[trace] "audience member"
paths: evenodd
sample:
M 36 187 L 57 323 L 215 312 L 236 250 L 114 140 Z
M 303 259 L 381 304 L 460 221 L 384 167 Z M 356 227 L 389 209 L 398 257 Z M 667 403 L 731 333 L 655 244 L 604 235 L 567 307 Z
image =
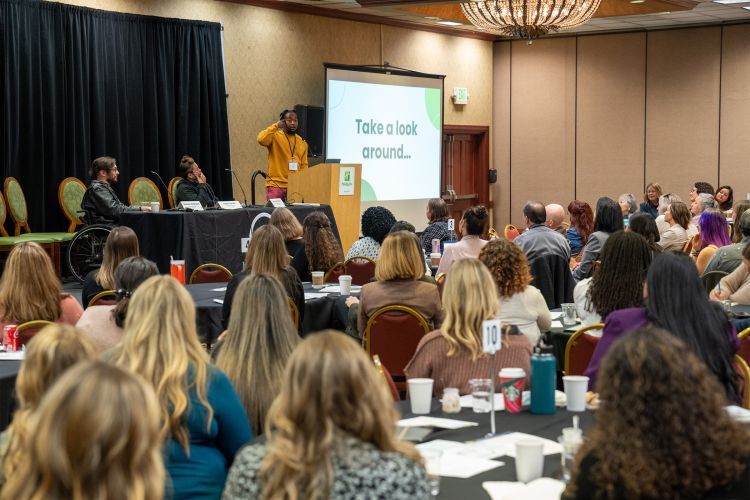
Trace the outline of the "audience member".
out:
M 588 203 L 578 200 L 574 200 L 568 206 L 568 210 L 570 217 L 570 226 L 566 232 L 566 236 L 570 246 L 570 252 L 572 256 L 578 256 L 581 252 L 588 241 L 589 236 L 593 232 L 594 224 L 594 216 L 593 211 Z
M 8 324 L 20 324 L 34 320 L 43 320 L 75 325 L 83 313 L 83 309 L 75 298 L 69 294 L 64 293 L 49 256 L 36 242 L 22 242 L 14 246 L 7 259 L 0 282 L 0 329 Z
M 106 240 L 103 251 L 103 259 L 100 267 L 89 272 L 85 277 L 82 288 L 81 296 L 84 309 L 88 307 L 90 301 L 100 292 L 116 289 L 114 276 L 116 267 L 126 258 L 139 255 L 139 242 L 136 234 L 131 228 L 124 226 L 117 226 L 111 230 Z
M 646 239 L 632 231 L 619 231 L 612 234 L 603 247 L 600 260 L 601 264 L 597 272 L 577 284 L 574 291 L 574 301 L 583 326 L 599 323 L 603 322 L 613 310 L 643 306 L 643 285 L 648 268 L 652 260 L 652 252 Z M 647 214 L 634 214 L 634 218 L 641 217 L 649 220 L 654 225 L 654 219 Z
M 653 255 L 662 251 L 661 247 L 657 244 L 660 240 L 660 235 L 654 217 L 647 213 L 643 212 L 632 215 L 629 220 L 628 231 L 639 234 L 645 238 Z
M 462 235 L 461 240 L 457 243 L 446 246 L 437 269 L 436 276 L 447 273 L 453 263 L 458 260 L 465 258 L 477 258 L 482 248 L 488 242 L 481 237 L 487 232 L 489 221 L 489 214 L 486 208 L 480 205 L 468 208 L 464 212 L 459 224 L 459 230 Z
M 714 199 L 716 200 L 719 209 L 725 212 L 731 211 L 733 206 L 733 191 L 732 187 L 728 185 L 723 186 L 719 187 L 714 195 Z
M 750 449 L 746 428 L 731 418 L 723 408 L 727 403 L 722 388 L 689 346 L 664 330 L 649 328 L 634 333 L 615 344 L 603 362 L 600 386 L 600 405 L 594 425 L 578 454 L 573 476 L 563 495 L 563 499 L 668 498 L 750 498 L 750 476 L 748 468 Z
M 303 320 L 304 306 L 304 291 L 300 280 L 295 270 L 290 266 L 288 257 L 281 232 L 273 226 L 267 224 L 257 229 L 253 234 L 245 259 L 243 271 L 234 275 L 227 286 L 222 309 L 222 324 L 224 329 L 228 328 L 235 290 L 240 282 L 253 273 L 260 274 L 268 274 L 278 279 L 283 285 L 288 297 L 293 300 L 298 310 L 300 326 Z
M 430 495 L 427 479 L 419 454 L 410 443 L 396 439 L 395 432 L 398 415 L 386 385 L 363 350 L 354 341 L 336 331 L 324 331 L 308 337 L 296 348 L 289 360 L 280 386 L 281 391 L 269 410 L 266 425 L 266 442 L 249 445 L 240 451 L 227 480 L 224 498 L 342 498 L 427 499 Z
M 655 258 L 649 269 L 644 290 L 645 308 L 629 308 L 612 312 L 607 317 L 601 338 L 597 345 L 585 374 L 590 377 L 589 387 L 596 387 L 598 370 L 602 359 L 615 340 L 649 324 L 666 330 L 682 340 L 706 365 L 723 387 L 728 401 L 738 402 L 740 398 L 733 358 L 738 345 L 736 331 L 720 306 L 709 300 L 692 261 L 687 255 L 673 253 L 662 253 Z
M 115 287 L 117 294 L 117 305 L 97 305 L 86 309 L 76 325 L 91 342 L 97 353 L 102 353 L 116 346 L 122 338 L 124 325 L 130 298 L 140 284 L 149 278 L 159 274 L 158 268 L 152 261 L 140 256 L 125 258 L 117 267 L 115 271 Z
M 44 328 L 29 342 L 24 361 L 21 365 L 15 383 L 15 392 L 18 402 L 18 408 L 15 412 L 11 424 L 0 436 L 0 458 L 2 462 L 2 473 L 0 477 L 2 485 L 15 475 L 17 467 L 24 461 L 29 452 L 29 443 L 36 431 L 33 427 L 29 427 L 31 418 L 46 392 L 61 375 L 72 366 L 81 361 L 92 359 L 96 356 L 92 346 L 77 329 L 69 325 L 51 325 Z
M 505 239 L 496 239 L 489 242 L 480 252 L 479 259 L 489 270 L 497 287 L 499 299 L 499 306 L 497 310 L 497 317 L 505 324 L 516 326 L 522 333 L 528 337 L 532 345 L 536 345 L 542 332 L 550 331 L 551 323 L 551 315 L 544 297 L 536 287 L 530 285 L 532 279 L 526 257 L 518 246 Z
M 729 245 L 731 242 L 729 235 L 729 227 L 724 213 L 717 209 L 710 208 L 703 212 L 700 217 L 698 226 L 700 233 L 693 238 L 693 252 L 697 253 L 696 260 L 696 265 L 699 275 L 702 275 L 708 263 L 719 248 Z
M 154 391 L 139 377 L 100 361 L 88 361 L 71 368 L 49 391 L 42 400 L 36 413 L 30 417 L 29 427 L 34 429 L 21 463 L 3 490 L 3 497 L 24 500 L 47 498 L 94 499 L 120 498 L 137 499 L 161 499 L 165 489 L 165 475 L 159 431 L 159 413 Z
M 502 333 L 503 347 L 495 356 L 494 366 L 491 357 L 483 353 L 482 340 L 482 321 L 496 318 L 498 296 L 491 274 L 478 259 L 464 259 L 452 267 L 447 276 L 443 297 L 446 317 L 440 329 L 431 332 L 422 338 L 413 357 L 405 369 L 408 378 L 430 378 L 434 379 L 433 394 L 440 398 L 445 387 L 457 387 L 460 394 L 471 394 L 469 379 L 485 378 L 491 367 L 498 370 L 504 367 L 521 367 L 528 375 L 532 345 L 527 336 L 519 333 L 518 329 L 505 326 Z
M 207 183 L 206 178 L 199 166 L 192 157 L 185 155 L 181 159 L 177 169 L 177 176 L 182 179 L 177 185 L 174 197 L 174 203 L 176 207 L 181 201 L 198 201 L 205 207 L 213 207 L 216 203 L 216 197 L 211 186 Z
M 235 296 L 234 313 L 230 319 L 229 327 L 216 361 L 217 367 L 224 371 L 234 386 L 249 417 L 255 435 L 262 434 L 266 414 L 274 398 L 278 395 L 285 365 L 293 350 L 300 340 L 292 321 L 286 294 L 280 282 L 271 275 L 254 274 L 239 284 Z
M 716 203 L 712 195 L 701 193 L 696 196 L 691 205 L 690 210 L 692 217 L 692 222 L 697 225 L 701 214 L 706 210 L 712 208 L 716 208 Z
M 664 215 L 665 221 L 669 224 L 669 228 L 661 234 L 660 240 L 657 244 L 665 251 L 681 251 L 689 239 L 687 230 L 690 223 L 690 215 L 686 205 L 682 202 L 670 202 Z
M 573 278 L 578 281 L 591 276 L 594 268 L 594 263 L 599 259 L 599 255 L 607 239 L 611 234 L 624 228 L 622 213 L 620 208 L 615 201 L 607 197 L 601 197 L 597 202 L 594 231 L 590 236 L 583 250 L 583 255 L 579 264 L 573 271 Z
M 644 201 L 640 203 L 639 210 L 640 213 L 646 213 L 650 215 L 655 219 L 659 214 L 658 212 L 659 200 L 662 195 L 662 188 L 657 182 L 651 182 L 646 187 L 646 191 L 644 194 Z
M 305 254 L 308 265 L 305 275 L 305 281 L 311 281 L 311 271 L 318 271 L 327 272 L 337 263 L 344 263 L 343 252 L 340 244 L 333 232 L 331 228 L 330 220 L 323 212 L 315 211 L 304 218 L 303 223 L 303 237 L 305 249 Z
M 396 221 L 395 217 L 387 208 L 380 206 L 367 208 L 363 214 L 361 220 L 361 229 L 363 237 L 356 241 L 348 251 L 346 255 L 347 259 L 358 256 L 364 256 L 376 261 L 379 257 L 381 244 L 389 232 L 392 226 Z
M 713 196 L 715 192 L 713 187 L 710 183 L 699 181 L 694 183 L 693 187 L 690 193 L 690 198 L 691 204 L 700 193 L 708 194 Z
M 745 211 L 734 226 L 734 234 L 742 234 L 742 239 L 738 242 L 719 248 L 709 262 L 704 271 L 704 274 L 713 271 L 721 271 L 727 273 L 732 273 L 742 262 L 742 251 L 750 241 L 750 212 Z
M 565 237 L 566 235 L 566 229 L 563 225 L 563 223 L 565 216 L 564 208 L 558 204 L 550 204 L 545 206 L 546 216 L 545 224 L 548 228 L 552 229 Z
M 402 305 L 410 307 L 422 315 L 432 329 L 440 326 L 443 316 L 438 290 L 435 285 L 420 280 L 424 275 L 424 260 L 418 246 L 414 244 L 415 235 L 404 231 L 400 231 L 389 235 L 384 241 L 381 251 L 381 257 L 376 264 L 375 277 L 377 281 L 366 284 L 361 288 L 357 313 L 357 327 L 359 334 L 363 337 L 369 317 L 379 308 L 391 305 Z M 351 300 L 346 303 L 351 306 L 357 301 Z
M 535 201 L 526 202 L 523 211 L 526 225 L 528 229 L 512 241 L 524 252 L 531 266 L 533 261 L 543 256 L 552 255 L 557 255 L 567 262 L 570 258 L 570 254 L 571 250 L 565 237 L 544 225 L 546 220 L 546 211 L 545 207 L 542 203 Z
M 742 251 L 742 263 L 733 272 L 721 279 L 716 289 L 712 290 L 710 294 L 711 298 L 717 300 L 729 300 L 744 305 L 750 305 L 750 245 L 746 245 Z
M 635 196 L 631 193 L 624 193 L 626 194 L 621 194 L 618 200 L 618 203 L 620 207 L 623 218 L 627 219 L 638 210 L 638 205 Z
M 406 231 L 411 233 L 416 234 L 416 229 L 414 225 L 409 222 L 405 220 L 401 220 L 396 222 L 395 222 L 389 231 L 389 233 L 392 233 L 400 231 Z
M 81 208 L 85 215 L 86 223 L 91 224 L 113 224 L 118 222 L 122 213 L 127 212 L 150 211 L 150 207 L 144 206 L 132 208 L 120 201 L 112 187 L 119 180 L 119 170 L 116 159 L 109 157 L 100 157 L 94 160 L 89 170 L 89 175 L 91 182 L 82 199 Z
M 427 205 L 426 214 L 428 221 L 428 225 L 423 232 L 421 238 L 421 246 L 428 257 L 432 250 L 432 239 L 439 239 L 441 246 L 440 252 L 443 252 L 445 242 L 454 242 L 458 239 L 454 230 L 448 228 L 449 211 L 446 202 L 440 198 L 434 198 L 429 200 Z
M 227 472 L 238 450 L 253 437 L 247 415 L 227 376 L 209 362 L 208 356 L 200 344 L 196 330 L 196 315 L 194 303 L 184 286 L 170 276 L 154 276 L 145 281 L 133 295 L 125 325 L 125 335 L 119 345 L 112 351 L 111 360 L 114 364 L 142 377 L 156 390 L 160 411 L 162 436 L 167 438 L 164 450 L 167 471 L 171 477 L 173 498 L 219 498 L 222 492 Z
M 733 228 L 736 228 L 744 212 L 750 209 L 750 200 L 739 200 L 734 206 L 732 212 L 732 220 Z M 734 243 L 739 243 L 743 238 L 741 231 L 733 230 L 732 238 Z
M 278 229 L 281 233 L 284 239 L 287 252 L 291 259 L 290 265 L 297 273 L 301 281 L 311 281 L 311 272 L 305 251 L 305 242 L 303 239 L 303 229 L 302 225 L 289 209 L 285 207 L 278 207 L 273 210 L 270 220 L 270 224 Z M 327 267 L 324 271 L 328 271 Z
M 665 214 L 668 207 L 672 202 L 682 201 L 680 197 L 672 193 L 668 193 L 660 197 L 659 202 L 658 212 L 659 214 L 656 219 L 657 227 L 660 235 L 664 233 L 669 228 L 669 224 L 665 220 Z

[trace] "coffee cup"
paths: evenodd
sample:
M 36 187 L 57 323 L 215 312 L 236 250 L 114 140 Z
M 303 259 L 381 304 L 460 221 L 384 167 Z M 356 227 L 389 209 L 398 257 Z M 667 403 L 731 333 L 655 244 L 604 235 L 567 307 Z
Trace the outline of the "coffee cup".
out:
M 441 258 L 441 253 L 434 253 L 434 252 L 430 254 L 431 263 L 433 267 L 435 267 L 439 266 Z
M 407 380 L 412 413 L 417 414 L 429 414 L 432 399 L 433 379 L 427 378 L 413 378 Z
M 544 460 L 544 456 L 543 452 L 544 444 L 541 440 L 535 439 L 521 439 L 515 443 L 516 453 L 515 462 L 516 468 L 517 480 L 523 483 L 527 483 L 541 477 L 543 473 Z
M 586 407 L 586 394 L 588 387 L 589 377 L 585 376 L 578 376 L 570 375 L 563 377 L 564 387 L 567 401 L 566 406 L 568 411 L 577 412 L 585 411 Z
M 340 295 L 347 296 L 351 294 L 351 290 L 352 278 L 350 275 L 339 275 L 339 281 Z
M 525 371 L 521 368 L 503 368 L 499 373 L 505 408 L 509 413 L 519 413 L 522 409 L 522 395 L 526 376 Z
M 160 210 L 160 203 L 157 201 L 150 203 L 151 212 L 159 212 Z

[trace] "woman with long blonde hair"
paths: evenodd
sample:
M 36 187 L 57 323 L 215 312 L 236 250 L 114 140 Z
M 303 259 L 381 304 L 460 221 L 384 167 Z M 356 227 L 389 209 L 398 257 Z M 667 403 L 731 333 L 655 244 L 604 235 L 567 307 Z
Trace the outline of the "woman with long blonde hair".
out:
M 422 338 L 413 357 L 405 369 L 408 378 L 434 378 L 433 391 L 434 395 L 442 395 L 444 387 L 457 387 L 462 395 L 470 393 L 469 379 L 484 378 L 490 371 L 490 357 L 483 353 L 482 342 L 482 321 L 495 318 L 498 305 L 497 289 L 489 270 L 478 259 L 466 258 L 455 262 L 447 274 L 442 300 L 445 313 L 445 318 L 440 329 L 429 333 Z M 498 371 L 504 367 L 522 367 L 528 375 L 532 345 L 528 338 L 513 327 L 505 326 L 503 330 L 503 348 L 495 356 L 494 366 Z
M 303 226 L 290 210 L 285 207 L 278 207 L 273 210 L 270 220 L 270 224 L 277 228 L 281 232 L 285 242 L 287 253 L 291 258 L 290 265 L 297 273 L 301 281 L 311 281 L 311 276 L 305 249 L 305 242 L 303 238 Z
M 234 275 L 227 286 L 222 309 L 222 326 L 226 329 L 229 323 L 234 294 L 240 282 L 252 274 L 268 274 L 278 279 L 282 284 L 288 297 L 293 300 L 298 310 L 300 327 L 304 316 L 304 291 L 298 274 L 290 265 L 290 260 L 284 242 L 284 238 L 281 232 L 272 225 L 264 225 L 254 231 L 246 255 L 243 271 Z
M 27 452 L 28 440 L 35 430 L 28 427 L 31 416 L 38 406 L 44 395 L 57 379 L 72 366 L 81 361 L 93 359 L 95 355 L 94 348 L 81 331 L 72 326 L 59 324 L 46 326 L 28 343 L 24 362 L 21 366 L 15 384 L 18 408 L 13 416 L 13 420 L 9 427 L 0 436 L 0 456 L 3 460 L 2 467 L 2 480 L 12 477 L 23 456 Z
M 20 466 L 2 490 L 2 498 L 17 500 L 50 498 L 55 499 L 105 500 L 109 499 L 158 500 L 164 496 L 164 472 L 159 435 L 159 413 L 153 390 L 140 378 L 101 361 L 87 361 L 69 369 L 44 397 L 37 412 L 30 417 L 29 427 L 34 429 Z
M 236 312 L 230 319 L 228 331 L 218 355 L 216 364 L 231 380 L 246 410 L 255 434 L 262 434 L 266 414 L 273 400 L 281 390 L 281 381 L 286 362 L 300 339 L 293 324 L 285 292 L 280 282 L 274 277 L 263 274 L 253 274 L 240 283 L 235 294 L 233 307 Z
M 429 489 L 419 455 L 413 446 L 396 438 L 395 431 L 398 416 L 387 388 L 373 364 L 357 343 L 336 331 L 324 331 L 310 336 L 301 342 L 290 358 L 285 371 L 280 393 L 272 405 L 266 421 L 266 443 L 247 446 L 238 455 L 228 477 L 224 498 L 303 499 L 385 498 L 392 499 L 429 499 Z
M 218 498 L 221 494 L 226 473 L 238 449 L 252 437 L 246 412 L 226 375 L 210 364 L 208 356 L 200 344 L 196 330 L 195 306 L 184 286 L 169 276 L 160 275 L 149 278 L 135 292 L 130 302 L 123 339 L 112 352 L 111 359 L 113 363 L 145 378 L 156 391 L 162 423 L 161 434 L 167 440 L 166 465 L 172 480 L 174 498 Z
M 50 258 L 41 246 L 33 242 L 23 242 L 14 246 L 7 259 L 0 283 L 0 329 L 8 324 L 19 324 L 34 320 L 44 320 L 75 325 L 82 314 L 83 310 L 77 300 L 69 294 L 63 292 L 60 281 L 55 272 Z
M 100 267 L 89 272 L 85 278 L 82 289 L 82 301 L 85 309 L 92 298 L 102 291 L 114 290 L 116 286 L 115 271 L 120 262 L 127 258 L 139 255 L 139 242 L 136 234 L 131 228 L 124 226 L 118 226 L 111 230 L 106 240 L 103 251 L 103 260 Z

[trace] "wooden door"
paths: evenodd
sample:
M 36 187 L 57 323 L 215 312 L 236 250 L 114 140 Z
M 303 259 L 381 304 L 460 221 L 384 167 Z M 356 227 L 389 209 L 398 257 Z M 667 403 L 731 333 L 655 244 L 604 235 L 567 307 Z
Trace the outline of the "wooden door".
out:
M 464 210 L 475 205 L 485 205 L 490 211 L 491 207 L 488 205 L 489 195 L 488 170 L 489 166 L 489 127 L 479 126 L 461 126 L 445 125 L 443 132 L 443 160 L 441 180 L 441 196 L 449 206 L 451 217 L 455 219 L 456 233 L 461 237 L 459 230 L 459 222 Z

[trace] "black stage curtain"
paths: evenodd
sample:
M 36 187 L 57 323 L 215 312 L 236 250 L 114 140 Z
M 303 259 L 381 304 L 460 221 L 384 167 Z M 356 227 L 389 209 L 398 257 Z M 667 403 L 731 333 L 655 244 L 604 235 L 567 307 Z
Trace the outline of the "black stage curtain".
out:
M 117 158 L 121 174 L 116 190 L 126 204 L 129 181 L 143 175 L 159 183 L 149 171 L 155 170 L 168 182 L 175 174 L 178 161 L 184 153 L 195 157 L 219 198 L 231 198 L 231 180 L 224 168 L 231 168 L 221 30 L 220 24 L 123 14 L 34 0 L 0 0 L 0 135 L 0 163 L 3 177 L 16 176 L 25 190 L 32 231 L 63 230 L 67 224 L 58 203 L 57 190 L 61 180 L 72 175 L 88 183 L 87 170 L 94 158 L 107 155 Z M 167 191 L 161 187 L 165 205 L 167 201 Z

